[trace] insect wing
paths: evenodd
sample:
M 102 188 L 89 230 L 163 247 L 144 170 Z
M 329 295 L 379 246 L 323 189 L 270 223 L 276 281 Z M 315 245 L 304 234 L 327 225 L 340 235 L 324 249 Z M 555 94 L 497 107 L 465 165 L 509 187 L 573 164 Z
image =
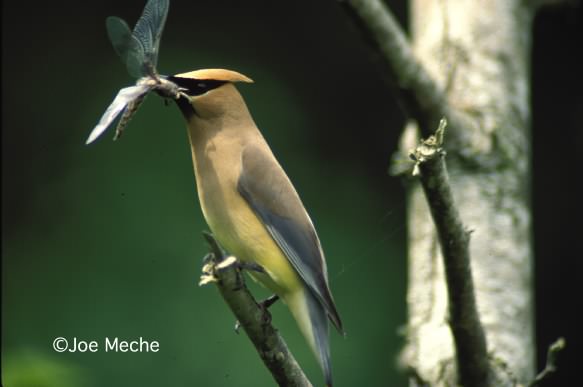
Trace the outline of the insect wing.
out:
M 106 28 L 108 36 L 112 44 L 115 51 L 125 63 L 129 50 L 130 41 L 132 34 L 130 28 L 124 20 L 118 17 L 114 16 L 110 16 L 106 18 Z
M 145 57 L 143 49 L 141 45 L 132 34 L 131 30 L 125 21 L 119 17 L 111 16 L 106 19 L 106 27 L 109 38 L 116 52 L 126 66 L 128 71 L 133 77 L 138 78 L 144 76 L 142 66 L 145 61 Z
M 120 90 L 101 118 L 98 124 L 92 131 L 87 139 L 86 144 L 90 144 L 100 136 L 111 124 L 116 118 L 126 107 L 129 103 L 147 94 L 153 87 L 149 85 L 137 85 L 124 88 Z
M 156 75 L 156 69 L 161 37 L 167 17 L 169 5 L 169 0 L 149 0 L 146 5 L 142 14 L 135 26 L 132 34 L 135 39 L 135 42 L 141 46 L 141 51 L 144 55 L 143 69 L 142 72 L 152 76 Z

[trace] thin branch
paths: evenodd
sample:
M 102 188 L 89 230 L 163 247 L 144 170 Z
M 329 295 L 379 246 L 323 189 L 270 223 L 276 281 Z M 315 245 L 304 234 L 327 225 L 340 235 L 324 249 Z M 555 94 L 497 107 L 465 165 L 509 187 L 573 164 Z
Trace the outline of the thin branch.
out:
M 444 159 L 445 153 L 442 147 L 446 122 L 442 120 L 436 134 L 421 142 L 411 154 L 411 158 L 417 162 L 413 173 L 419 176 L 437 232 L 443 256 L 449 307 L 449 323 L 454 341 L 459 384 L 466 386 L 488 386 L 490 373 L 486 339 L 476 306 L 470 260 L 469 245 L 469 232 L 464 228 L 454 201 Z
M 566 344 L 566 340 L 561 337 L 549 346 L 547 353 L 547 358 L 545 368 L 526 386 L 531 387 L 539 386 L 541 382 L 546 379 L 550 376 L 557 371 L 557 362 L 558 354 L 565 348 Z
M 447 118 L 450 132 L 455 133 L 454 139 L 456 147 L 470 142 L 468 126 L 472 125 L 472 121 L 465 115 L 450 106 L 444 91 L 429 74 L 414 54 L 410 44 L 403 30 L 387 6 L 380 0 L 340 0 L 344 7 L 366 38 L 381 55 L 381 61 L 383 68 L 395 87 L 407 113 L 418 122 L 422 136 L 428 137 L 443 117 Z
M 271 323 L 271 317 L 267 309 L 257 303 L 245 285 L 243 276 L 236 259 L 231 256 L 226 257 L 218 243 L 210 233 L 203 233 L 209 245 L 211 253 L 206 257 L 200 284 L 202 285 L 212 282 L 216 283 L 218 290 L 236 317 L 238 322 L 254 345 L 262 360 L 280 386 L 307 387 L 313 387 L 288 348 L 284 340 Z

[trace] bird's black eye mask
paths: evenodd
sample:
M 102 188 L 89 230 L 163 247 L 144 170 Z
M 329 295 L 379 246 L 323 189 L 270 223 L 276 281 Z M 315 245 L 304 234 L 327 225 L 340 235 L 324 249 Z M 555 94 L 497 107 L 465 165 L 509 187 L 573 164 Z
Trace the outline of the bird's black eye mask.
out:
M 213 80 L 202 80 L 172 76 L 168 76 L 167 79 L 182 88 L 184 93 L 190 96 L 199 96 L 228 82 L 225 81 Z M 197 113 L 187 97 L 181 96 L 175 101 L 186 118 L 188 119 Z
M 184 78 L 172 76 L 168 76 L 168 80 L 173 82 L 182 88 L 186 89 L 184 92 L 190 96 L 196 96 L 201 95 L 226 83 L 226 81 L 216 80 L 201 80 L 189 78 Z

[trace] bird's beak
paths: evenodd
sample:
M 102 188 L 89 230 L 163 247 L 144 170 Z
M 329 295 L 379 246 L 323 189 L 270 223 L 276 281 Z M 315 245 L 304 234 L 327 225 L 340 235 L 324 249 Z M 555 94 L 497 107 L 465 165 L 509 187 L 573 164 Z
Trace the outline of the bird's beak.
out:
M 187 90 L 178 85 L 174 82 L 167 76 L 160 75 L 158 78 L 159 80 L 154 89 L 158 95 L 164 98 L 169 99 L 178 100 L 182 98 L 187 98 L 187 96 L 184 92 Z

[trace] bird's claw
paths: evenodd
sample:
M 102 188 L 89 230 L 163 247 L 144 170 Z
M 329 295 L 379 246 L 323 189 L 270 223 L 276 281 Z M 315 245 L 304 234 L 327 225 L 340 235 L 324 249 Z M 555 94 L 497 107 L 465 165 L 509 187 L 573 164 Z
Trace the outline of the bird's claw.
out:
M 203 258 L 202 260 L 203 264 L 207 264 L 211 262 L 214 258 L 214 255 L 211 253 L 207 253 Z
M 216 269 L 221 270 L 222 270 L 231 266 L 232 265 L 237 263 L 237 259 L 233 256 L 229 256 L 216 265 Z
M 215 275 L 215 263 L 212 261 L 203 265 L 202 272 L 199 283 L 199 286 L 203 286 L 209 284 L 209 283 L 218 282 L 218 278 Z
M 277 301 L 279 300 L 279 296 L 276 294 L 274 294 L 270 296 L 263 300 L 258 303 L 262 308 L 266 310 L 270 307 Z
M 220 262 L 218 264 L 214 259 L 213 254 L 207 254 L 203 259 L 204 264 L 202 268 L 202 272 L 199 283 L 199 286 L 207 285 L 207 284 L 219 281 L 218 277 L 216 275 L 217 271 L 223 270 L 238 262 L 234 256 L 229 256 Z
M 242 270 L 252 271 L 253 272 L 265 274 L 266 272 L 264 268 L 260 265 L 254 262 L 239 262 L 239 268 Z

